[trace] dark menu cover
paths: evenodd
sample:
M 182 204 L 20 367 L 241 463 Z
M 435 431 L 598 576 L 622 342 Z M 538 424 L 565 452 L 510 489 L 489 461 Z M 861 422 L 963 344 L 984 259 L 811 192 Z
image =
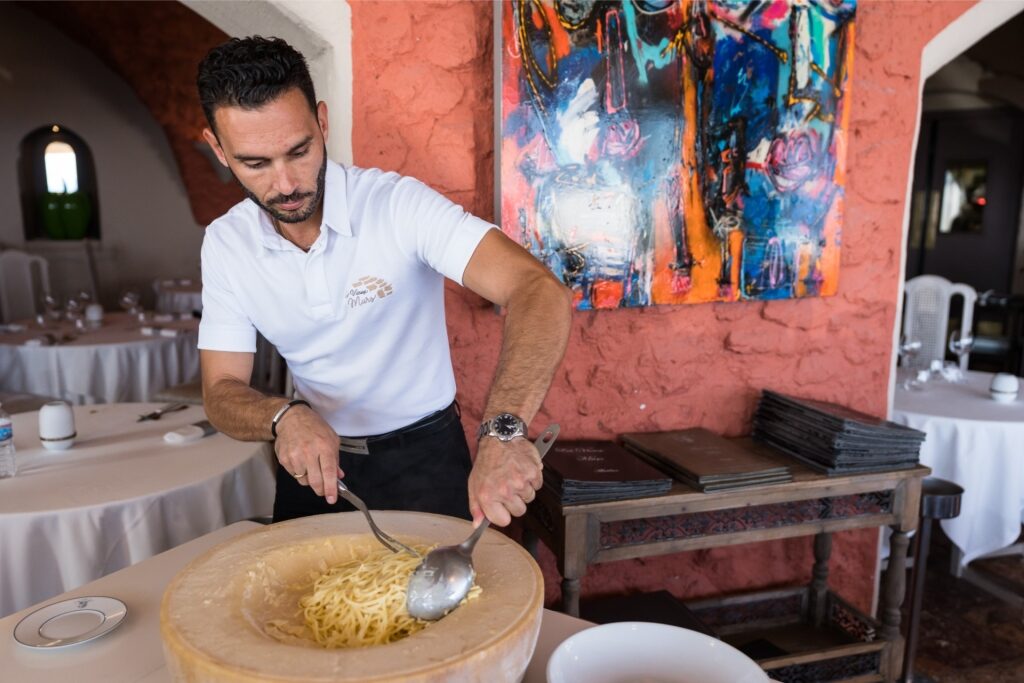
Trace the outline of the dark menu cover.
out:
M 918 460 L 920 448 L 925 436 L 922 432 L 838 405 L 816 400 L 796 398 L 765 389 L 754 417 L 753 437 L 796 458 L 812 469 L 832 476 L 836 475 L 902 469 L 915 466 Z
M 617 500 L 663 494 L 669 492 L 673 480 L 663 472 L 645 462 L 613 442 L 593 440 L 555 442 L 544 461 L 544 473 L 545 485 L 559 495 L 563 503 L 571 504 Z
M 831 429 L 866 436 L 884 435 L 890 438 L 916 440 L 923 440 L 923 433 L 908 427 L 836 404 L 812 399 L 797 398 L 769 390 L 763 390 L 762 402 L 766 405 L 782 406 L 791 417 L 799 417 L 806 421 L 826 425 Z
M 614 442 L 593 440 L 555 442 L 544 461 L 544 468 L 553 471 L 562 481 L 587 482 L 620 482 L 671 481 L 663 472 L 642 461 Z
M 686 607 L 684 603 L 666 591 L 661 590 L 651 593 L 642 593 L 626 596 L 612 596 L 592 598 L 584 598 L 580 603 L 580 618 L 602 624 L 627 621 L 643 621 L 673 625 L 704 633 L 715 638 L 719 637 L 717 633 Z
M 673 431 L 623 434 L 623 440 L 626 445 L 659 461 L 684 478 L 687 483 L 719 487 L 723 484 L 746 482 L 752 484 L 773 481 L 789 481 L 790 473 L 786 466 L 734 440 L 727 439 L 702 428 Z

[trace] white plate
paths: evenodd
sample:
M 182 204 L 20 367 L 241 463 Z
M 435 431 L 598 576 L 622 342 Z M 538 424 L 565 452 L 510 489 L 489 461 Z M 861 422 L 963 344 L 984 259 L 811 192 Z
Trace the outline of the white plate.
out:
M 126 605 L 118 599 L 98 596 L 85 596 L 66 600 L 45 606 L 27 615 L 16 625 L 13 636 L 17 642 L 28 647 L 49 649 L 64 647 L 92 640 L 112 631 L 123 621 L 127 611 Z
M 768 676 L 754 661 L 730 645 L 701 633 L 675 626 L 644 622 L 618 622 L 593 627 L 579 632 L 567 639 L 556 648 L 548 662 L 547 675 L 549 683 L 636 683 L 640 681 L 652 683 L 768 683 Z

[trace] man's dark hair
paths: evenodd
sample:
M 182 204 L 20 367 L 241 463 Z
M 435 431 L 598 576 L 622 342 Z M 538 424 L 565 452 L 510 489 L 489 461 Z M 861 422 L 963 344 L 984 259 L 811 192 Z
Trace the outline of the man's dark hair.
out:
M 305 57 L 282 39 L 251 36 L 244 38 L 234 38 L 212 49 L 204 58 L 198 67 L 197 84 L 200 101 L 208 123 L 215 134 L 214 113 L 218 106 L 235 106 L 247 109 L 257 108 L 273 100 L 292 88 L 300 88 L 315 115 L 317 101 Z

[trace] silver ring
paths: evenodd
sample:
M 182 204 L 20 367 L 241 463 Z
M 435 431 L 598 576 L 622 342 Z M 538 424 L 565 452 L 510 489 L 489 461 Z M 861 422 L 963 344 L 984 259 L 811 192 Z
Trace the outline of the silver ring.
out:
M 298 479 L 304 478 L 308 475 L 305 473 L 301 474 L 294 474 L 292 475 L 295 479 L 299 480 Z

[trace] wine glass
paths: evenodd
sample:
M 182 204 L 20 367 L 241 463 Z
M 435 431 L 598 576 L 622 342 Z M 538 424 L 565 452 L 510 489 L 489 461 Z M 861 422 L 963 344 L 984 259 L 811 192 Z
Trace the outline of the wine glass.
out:
M 917 339 L 909 338 L 904 335 L 901 339 L 898 351 L 901 361 L 902 366 L 909 369 L 913 369 L 914 360 L 918 355 L 923 345 L 921 341 Z
M 902 387 L 906 390 L 917 390 L 923 387 L 921 383 L 913 377 L 917 369 L 914 366 L 914 361 L 918 355 L 923 345 L 921 341 L 917 339 L 909 338 L 905 335 L 901 337 L 898 348 L 898 352 L 900 359 L 900 364 L 908 374 L 907 378 L 902 382 Z
M 81 302 L 77 296 L 71 296 L 66 300 L 65 309 L 65 318 L 74 325 L 77 330 L 84 330 L 84 308 Z
M 51 295 L 47 294 L 43 300 L 44 309 L 46 317 L 50 323 L 55 324 L 59 322 L 63 316 L 62 308 L 57 298 Z
M 954 329 L 949 336 L 948 347 L 949 351 L 956 355 L 958 360 L 958 367 L 964 370 L 964 357 L 970 353 L 973 348 L 974 343 L 974 339 L 970 332 L 964 333 L 957 329 Z
M 139 311 L 139 307 L 140 295 L 138 291 L 131 289 L 127 289 L 122 291 L 119 297 L 119 306 L 127 313 L 134 315 L 138 315 Z

